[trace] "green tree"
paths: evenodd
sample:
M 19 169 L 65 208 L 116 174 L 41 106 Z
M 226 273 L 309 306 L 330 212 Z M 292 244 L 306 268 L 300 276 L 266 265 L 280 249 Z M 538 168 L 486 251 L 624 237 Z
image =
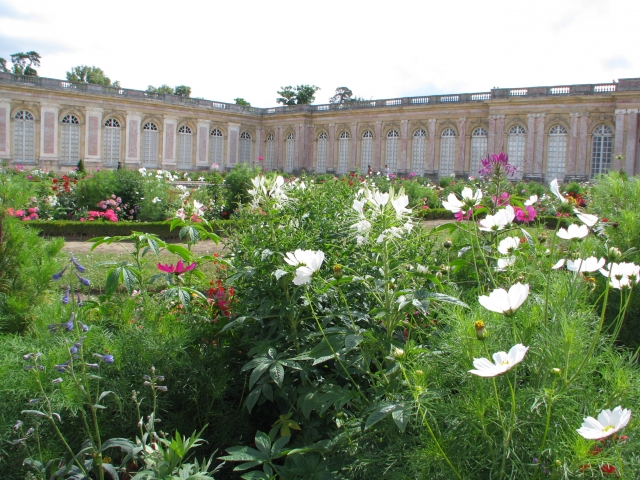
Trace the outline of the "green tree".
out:
M 6 61 L 4 58 L 0 57 L 0 72 L 7 73 L 11 72 L 10 71 L 7 67 Z
M 174 92 L 173 94 L 177 96 L 190 97 L 191 91 L 191 87 L 185 85 L 175 86 Z
M 352 101 L 353 92 L 347 87 L 337 87 L 334 96 L 329 99 L 329 102 L 332 103 L 341 104 Z
M 275 100 L 276 102 L 288 106 L 300 104 L 312 104 L 315 100 L 315 93 L 321 88 L 313 85 L 297 85 L 295 88 L 291 86 L 281 87 L 281 90 L 276 92 L 281 96 Z
M 101 85 L 118 87 L 120 86 L 118 81 L 112 83 L 110 78 L 105 75 L 104 71 L 100 68 L 93 66 L 80 65 L 72 68 L 70 71 L 66 72 L 66 77 L 69 82 L 76 83 L 85 83 Z
M 149 85 L 146 91 L 151 93 L 166 94 L 173 94 L 174 90 L 174 89 L 166 84 L 164 84 L 159 87 L 154 87 L 151 85 Z
M 13 64 L 12 73 L 20 75 L 37 76 L 37 72 L 34 67 L 40 67 L 41 56 L 36 51 L 29 51 L 25 53 L 19 52 L 11 55 L 11 60 Z M 5 69 L 6 67 L 6 60 L 5 62 Z
M 236 105 L 247 106 L 247 107 L 251 106 L 250 102 L 249 102 L 244 99 L 239 97 L 234 99 Z

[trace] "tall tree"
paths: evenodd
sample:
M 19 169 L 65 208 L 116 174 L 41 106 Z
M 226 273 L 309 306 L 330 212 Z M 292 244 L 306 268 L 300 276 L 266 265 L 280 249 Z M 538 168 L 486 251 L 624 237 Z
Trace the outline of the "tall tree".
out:
M 37 76 L 37 72 L 34 67 L 40 67 L 41 56 L 36 51 L 29 51 L 25 53 L 19 52 L 11 55 L 11 60 L 13 64 L 12 73 L 22 75 L 33 76 Z
M 75 83 L 87 83 L 101 85 L 118 87 L 120 86 L 118 81 L 112 83 L 110 78 L 106 76 L 103 70 L 97 67 L 93 66 L 80 65 L 72 68 L 70 71 L 66 72 L 66 77 L 68 81 Z
M 352 101 L 353 92 L 347 87 L 337 87 L 334 96 L 329 99 L 329 102 L 332 103 L 341 104 Z
M 173 94 L 174 90 L 174 89 L 166 84 L 164 84 L 159 87 L 154 87 L 151 85 L 149 85 L 146 91 L 151 93 L 166 94 Z
M 321 88 L 313 85 L 297 85 L 295 88 L 291 86 L 281 87 L 281 90 L 276 92 L 281 96 L 275 100 L 276 102 L 288 106 L 300 104 L 312 104 L 315 100 L 315 93 Z
M 190 97 L 191 91 L 191 87 L 184 85 L 179 85 L 181 86 L 176 86 L 174 90 L 174 95 L 186 97 Z
M 11 72 L 10 71 L 7 67 L 7 64 L 5 59 L 1 57 L 0 58 L 0 72 L 7 73 Z
M 234 99 L 236 105 L 246 106 L 249 107 L 251 106 L 250 102 L 247 101 L 243 98 L 239 97 Z

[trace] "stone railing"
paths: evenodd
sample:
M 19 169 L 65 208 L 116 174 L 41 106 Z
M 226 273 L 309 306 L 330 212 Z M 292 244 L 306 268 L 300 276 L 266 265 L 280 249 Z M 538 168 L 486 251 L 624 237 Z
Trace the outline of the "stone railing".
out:
M 614 92 L 640 90 L 640 78 L 621 79 L 616 83 L 514 88 L 496 88 L 488 92 L 425 96 L 361 101 L 355 101 L 339 104 L 304 105 L 284 106 L 269 108 L 248 107 L 216 101 L 107 86 L 88 84 L 78 84 L 62 80 L 0 73 L 0 84 L 7 83 L 32 85 L 48 89 L 69 90 L 129 99 L 156 101 L 170 104 L 225 111 L 248 115 L 267 116 L 281 114 L 322 112 L 348 110 L 395 107 L 405 107 L 429 105 L 442 105 L 483 102 L 496 99 L 521 98 L 529 98 L 543 96 L 558 96 L 608 94 Z

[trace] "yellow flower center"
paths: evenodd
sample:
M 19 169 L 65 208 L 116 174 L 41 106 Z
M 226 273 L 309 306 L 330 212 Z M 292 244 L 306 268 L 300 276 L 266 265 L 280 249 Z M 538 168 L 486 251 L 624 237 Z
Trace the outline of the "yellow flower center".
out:
M 501 365 L 508 365 L 510 364 L 509 360 L 506 360 L 502 362 L 501 361 Z
M 603 430 L 604 432 L 608 432 L 609 431 L 615 429 L 615 426 L 611 425 L 606 426 Z

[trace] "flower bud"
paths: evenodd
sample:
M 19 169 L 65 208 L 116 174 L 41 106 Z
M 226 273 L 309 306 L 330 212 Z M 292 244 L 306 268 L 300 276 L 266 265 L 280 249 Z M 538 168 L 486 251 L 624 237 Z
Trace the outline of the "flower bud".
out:
M 562 461 L 558 459 L 555 461 L 555 465 L 558 467 L 561 467 L 562 465 Z
M 453 243 L 451 239 L 446 239 L 443 243 L 443 247 L 446 249 L 450 249 L 453 245 Z
M 550 373 L 553 375 L 558 376 L 561 374 L 561 369 L 559 368 L 552 368 Z
M 610 261 L 619 260 L 622 256 L 622 252 L 616 247 L 610 247 L 608 251 L 608 257 Z
M 343 275 L 342 268 L 343 268 L 342 265 L 338 264 L 335 264 L 333 268 L 333 275 L 335 279 L 341 279 Z
M 544 244 L 548 240 L 548 236 L 546 233 L 542 232 L 537 237 L 540 244 Z
M 396 358 L 401 358 L 403 355 L 404 357 L 405 352 L 403 349 L 394 347 L 392 351 L 392 355 Z
M 488 334 L 485 327 L 484 321 L 480 320 L 479 320 L 475 322 L 474 321 L 474 326 L 476 334 L 477 339 L 482 341 L 485 340 Z

